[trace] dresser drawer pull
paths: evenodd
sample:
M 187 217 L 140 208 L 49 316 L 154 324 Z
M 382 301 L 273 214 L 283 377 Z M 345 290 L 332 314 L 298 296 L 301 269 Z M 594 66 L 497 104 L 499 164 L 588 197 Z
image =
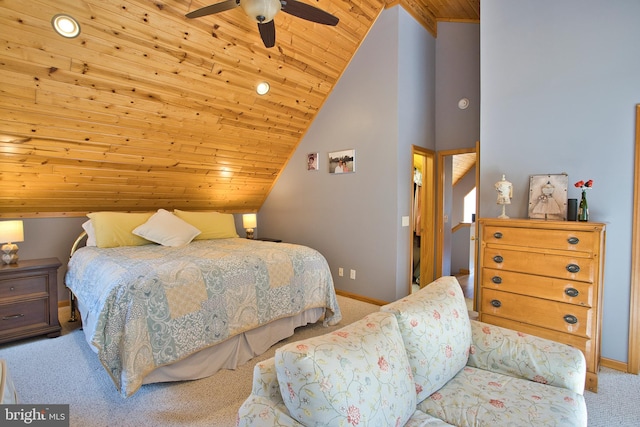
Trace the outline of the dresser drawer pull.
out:
M 19 318 L 24 317 L 24 314 L 15 314 L 13 315 L 5 316 L 1 319 L 4 320 L 10 320 Z
M 496 232 L 493 234 L 494 238 L 499 239 L 501 239 L 503 236 L 504 235 L 500 232 Z
M 571 273 L 577 273 L 580 271 L 580 267 L 576 264 L 569 264 L 566 266 L 566 270 Z
M 501 306 L 501 302 L 498 300 L 494 300 L 496 299 L 492 300 L 491 299 L 490 303 L 493 307 L 498 308 L 502 307 Z
M 492 279 L 491 279 L 494 284 L 501 284 L 502 282 L 502 278 L 499 276 L 493 276 Z
M 572 297 L 576 297 L 579 295 L 579 291 L 577 289 L 573 288 L 568 288 L 564 291 L 567 296 Z
M 502 263 L 504 260 L 502 256 L 498 255 L 497 255 L 493 257 L 493 261 L 497 263 Z
M 570 324 L 574 324 L 578 323 L 578 320 L 576 316 L 572 315 L 565 315 L 563 318 L 565 321 L 566 322 Z
M 575 237 L 571 237 L 567 240 L 569 244 L 575 245 L 579 243 L 579 238 Z

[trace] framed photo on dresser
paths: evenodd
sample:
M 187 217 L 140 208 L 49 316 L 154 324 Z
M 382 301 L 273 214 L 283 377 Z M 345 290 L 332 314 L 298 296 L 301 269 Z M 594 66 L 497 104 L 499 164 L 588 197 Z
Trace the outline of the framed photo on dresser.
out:
M 568 184 L 568 174 L 547 174 L 545 175 L 530 175 L 530 182 L 528 214 L 529 219 L 567 220 L 567 210 L 568 194 L 567 190 Z

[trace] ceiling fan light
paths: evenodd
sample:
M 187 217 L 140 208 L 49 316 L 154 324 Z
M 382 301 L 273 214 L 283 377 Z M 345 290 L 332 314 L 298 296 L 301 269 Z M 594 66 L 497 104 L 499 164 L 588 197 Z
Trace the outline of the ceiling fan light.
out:
M 258 23 L 265 23 L 270 22 L 281 9 L 281 5 L 280 0 L 242 0 L 240 5 L 248 16 L 253 19 Z
M 80 26 L 76 19 L 68 15 L 64 14 L 57 14 L 53 16 L 51 22 L 53 27 L 56 32 L 60 35 L 67 38 L 72 38 L 77 37 L 80 33 Z
M 270 87 L 269 83 L 265 82 L 261 82 L 257 85 L 256 90 L 256 92 L 260 95 L 264 95 L 269 92 L 270 88 Z

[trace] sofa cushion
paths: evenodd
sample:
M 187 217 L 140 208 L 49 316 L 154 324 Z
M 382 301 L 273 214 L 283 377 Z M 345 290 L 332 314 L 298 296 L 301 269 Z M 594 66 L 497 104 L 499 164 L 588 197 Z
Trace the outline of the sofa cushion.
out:
M 418 408 L 428 414 L 441 419 L 453 425 L 462 426 L 486 425 L 491 426 L 523 426 L 527 425 L 546 426 L 570 426 L 575 427 L 587 425 L 587 411 L 583 396 L 569 390 L 470 367 L 466 367 L 442 388 L 418 404 Z
M 409 296 L 390 304 L 381 307 L 381 311 L 391 312 L 396 315 L 413 373 L 418 401 L 423 400 L 441 387 L 466 365 L 471 344 L 471 329 L 466 304 L 459 284 L 454 276 L 442 277 Z
M 405 424 L 415 411 L 416 400 L 411 372 L 395 316 L 389 313 L 375 312 L 359 321 L 328 334 L 288 344 L 276 350 L 275 359 L 277 377 L 283 400 L 291 416 L 304 425 L 346 426 L 351 425 L 392 426 Z

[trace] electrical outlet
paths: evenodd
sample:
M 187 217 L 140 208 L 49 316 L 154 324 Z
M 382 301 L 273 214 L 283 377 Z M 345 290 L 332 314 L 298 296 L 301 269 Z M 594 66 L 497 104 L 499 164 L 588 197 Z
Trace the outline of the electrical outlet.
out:
M 338 274 L 340 277 L 344 276 L 344 269 L 341 267 L 340 266 L 338 270 Z
M 350 279 L 355 280 L 356 278 L 356 270 L 352 269 L 350 271 Z

